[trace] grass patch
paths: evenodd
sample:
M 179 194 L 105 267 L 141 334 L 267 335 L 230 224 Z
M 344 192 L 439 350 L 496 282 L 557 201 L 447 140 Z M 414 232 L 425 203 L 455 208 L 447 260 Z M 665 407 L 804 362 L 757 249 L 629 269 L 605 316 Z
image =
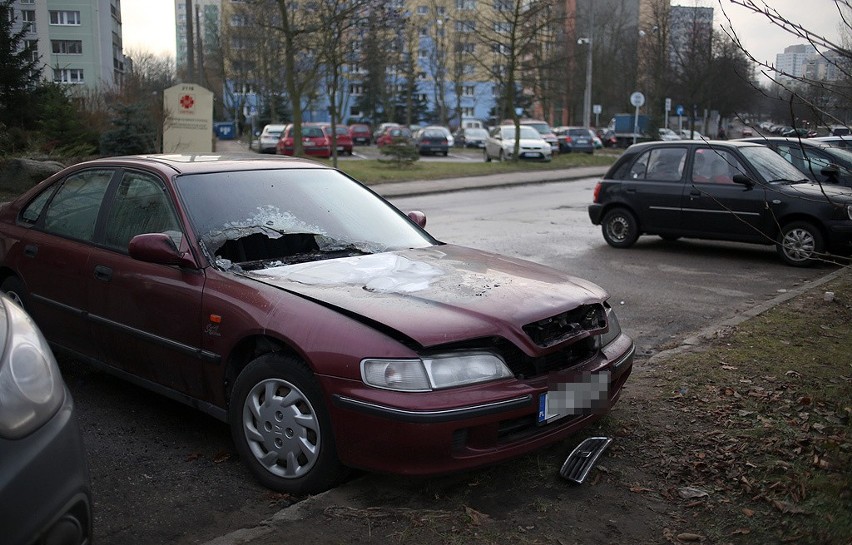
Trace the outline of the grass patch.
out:
M 667 487 L 659 491 L 666 498 L 684 505 L 694 516 L 692 523 L 712 543 L 847 543 L 852 533 L 852 373 L 852 271 L 847 270 L 831 283 L 781 305 L 719 336 L 699 352 L 676 355 L 653 365 L 656 396 L 648 401 L 647 422 L 640 416 L 633 420 L 646 434 L 640 445 L 658 458 L 650 466 L 660 467 Z M 826 291 L 834 292 L 834 300 L 824 300 Z
M 392 182 L 439 179 L 493 174 L 511 172 L 524 172 L 560 169 L 583 166 L 610 166 L 617 158 L 620 153 L 607 151 L 593 154 L 561 154 L 548 163 L 534 162 L 495 162 L 487 163 L 483 161 L 459 162 L 417 161 L 410 166 L 401 168 L 375 160 L 338 160 L 338 168 L 354 178 L 368 185 Z M 330 165 L 331 161 L 319 160 Z

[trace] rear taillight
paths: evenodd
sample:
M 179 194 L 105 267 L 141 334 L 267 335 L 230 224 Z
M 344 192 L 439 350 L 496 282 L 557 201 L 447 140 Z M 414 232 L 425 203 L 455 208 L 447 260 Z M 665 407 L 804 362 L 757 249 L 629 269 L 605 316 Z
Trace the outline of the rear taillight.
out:
M 602 184 L 599 180 L 596 185 L 594 191 L 593 197 L 593 201 L 594 203 L 598 203 L 599 202 L 599 198 L 602 187 Z

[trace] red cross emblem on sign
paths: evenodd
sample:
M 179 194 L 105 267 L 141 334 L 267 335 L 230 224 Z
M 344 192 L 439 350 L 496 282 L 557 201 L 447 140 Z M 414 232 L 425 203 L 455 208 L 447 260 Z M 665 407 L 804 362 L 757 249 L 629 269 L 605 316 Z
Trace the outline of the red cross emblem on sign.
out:
M 190 95 L 185 95 L 180 98 L 180 103 L 181 107 L 185 109 L 189 109 L 193 107 L 194 103 L 194 98 Z

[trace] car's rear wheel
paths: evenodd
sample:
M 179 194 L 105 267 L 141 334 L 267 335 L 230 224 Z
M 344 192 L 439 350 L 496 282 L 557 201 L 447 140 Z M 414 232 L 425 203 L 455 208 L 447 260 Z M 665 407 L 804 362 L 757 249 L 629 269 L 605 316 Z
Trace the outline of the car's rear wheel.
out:
M 484 151 L 484 154 L 485 162 L 491 162 L 492 160 L 492 159 L 487 150 L 486 148 Z
M 229 420 L 233 438 L 240 456 L 258 480 L 264 485 L 277 491 L 298 494 L 311 494 L 321 492 L 336 484 L 345 475 L 345 469 L 338 459 L 330 420 L 319 385 L 307 365 L 296 358 L 273 353 L 261 356 L 248 364 L 235 381 L 229 409 Z
M 14 302 L 26 310 L 28 310 L 28 295 L 24 286 L 21 280 L 15 276 L 11 276 L 3 281 L 0 285 L 0 290 L 4 293 Z
M 778 236 L 776 247 L 778 254 L 785 263 L 792 266 L 805 267 L 815 264 L 824 251 L 824 242 L 822 233 L 816 226 L 808 222 L 798 221 L 783 226 Z
M 634 214 L 625 208 L 614 208 L 605 214 L 601 224 L 603 236 L 607 243 L 612 246 L 618 248 L 627 248 L 633 245 L 639 237 L 639 229 L 638 222 Z
M 498 160 L 501 162 L 505 161 L 505 154 L 503 150 L 501 149 L 499 153 Z

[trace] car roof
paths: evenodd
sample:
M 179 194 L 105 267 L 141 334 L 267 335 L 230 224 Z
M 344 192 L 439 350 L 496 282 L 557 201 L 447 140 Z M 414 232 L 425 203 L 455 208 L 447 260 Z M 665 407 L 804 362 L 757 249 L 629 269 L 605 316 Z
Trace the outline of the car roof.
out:
M 802 143 L 803 145 L 824 148 L 829 148 L 828 144 L 822 141 L 807 138 L 793 137 L 783 137 L 779 136 L 777 137 L 751 137 L 743 139 L 738 139 L 737 141 L 761 143 L 762 142 L 779 142 Z
M 166 171 L 170 170 L 177 174 L 191 174 L 215 172 L 307 168 L 327 169 L 327 166 L 307 159 L 285 156 L 275 156 L 259 158 L 257 154 L 228 154 L 200 153 L 198 154 L 171 154 L 123 156 L 97 159 L 81 163 L 77 166 L 84 167 L 97 166 L 130 167 L 148 167 L 155 170 Z
M 707 147 L 708 145 L 712 147 L 733 147 L 737 148 L 761 146 L 760 143 L 743 140 L 711 140 L 688 140 L 666 141 L 651 141 L 634 144 L 629 147 L 628 151 L 635 152 L 654 147 L 682 147 L 686 146 L 699 147 Z
M 263 131 L 283 131 L 283 130 L 286 126 L 286 124 L 269 124 L 264 127 Z

